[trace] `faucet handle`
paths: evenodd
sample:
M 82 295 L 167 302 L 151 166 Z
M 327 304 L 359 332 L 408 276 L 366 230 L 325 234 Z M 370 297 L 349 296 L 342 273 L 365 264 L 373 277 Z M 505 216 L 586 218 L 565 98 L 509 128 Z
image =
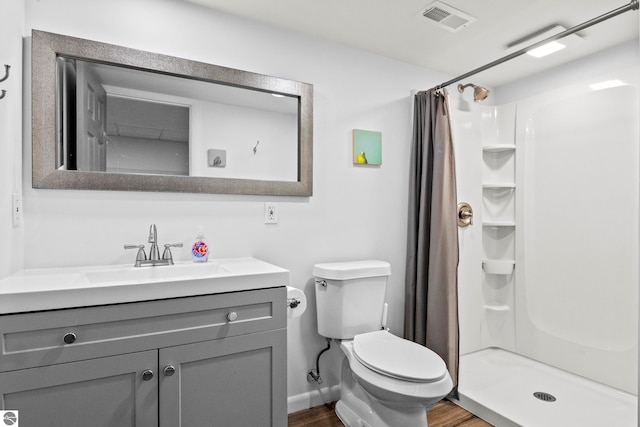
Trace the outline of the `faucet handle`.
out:
M 169 264 L 172 265 L 174 264 L 171 251 L 170 248 L 173 247 L 183 247 L 183 243 L 174 243 L 170 244 L 164 244 L 164 251 L 162 257 L 163 260 L 168 260 Z
M 123 249 L 138 249 L 138 253 L 137 251 L 135 266 L 139 268 L 142 264 L 142 261 L 148 260 L 145 252 L 144 249 L 145 246 L 142 244 L 138 245 L 134 244 L 125 244 Z

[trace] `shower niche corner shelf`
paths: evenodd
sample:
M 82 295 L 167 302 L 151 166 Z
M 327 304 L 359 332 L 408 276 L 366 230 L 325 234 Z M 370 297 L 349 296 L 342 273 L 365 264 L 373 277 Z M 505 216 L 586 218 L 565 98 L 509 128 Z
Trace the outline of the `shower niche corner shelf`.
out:
M 515 266 L 515 260 L 511 259 L 484 259 L 482 262 L 483 270 L 488 274 L 503 275 L 507 275 L 511 274 L 514 270 Z
M 495 305 L 485 304 L 483 309 L 493 312 L 508 312 L 512 309 L 507 305 Z
M 485 274 L 485 280 L 493 284 L 501 283 L 506 280 L 511 283 L 510 277 L 515 271 L 515 251 L 514 240 L 516 223 L 515 218 L 515 199 L 516 195 L 515 172 L 515 160 L 516 144 L 487 144 L 482 147 L 484 164 L 483 169 L 482 193 L 484 207 L 482 224 L 483 230 L 482 235 L 485 251 L 482 261 L 482 268 Z M 509 310 L 508 306 L 488 304 L 484 308 L 491 311 L 503 312 Z
M 515 221 L 496 221 L 488 220 L 483 222 L 482 226 L 487 227 L 515 227 Z
M 484 145 L 483 147 L 483 151 L 486 152 L 491 153 L 495 153 L 510 152 L 515 151 L 516 147 L 515 144 L 491 144 L 489 145 Z
M 483 183 L 482 187 L 484 188 L 482 189 L 497 190 L 511 190 L 515 189 L 515 183 L 501 183 L 498 182 L 494 183 Z

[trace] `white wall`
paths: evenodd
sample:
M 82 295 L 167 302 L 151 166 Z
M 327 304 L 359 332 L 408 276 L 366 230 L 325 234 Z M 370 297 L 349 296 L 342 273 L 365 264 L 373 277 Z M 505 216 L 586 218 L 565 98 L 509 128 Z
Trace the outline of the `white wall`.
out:
M 188 248 L 200 225 L 204 226 L 214 257 L 254 256 L 291 270 L 291 285 L 304 289 L 311 301 L 307 313 L 288 325 L 288 396 L 298 396 L 297 403 L 306 406 L 305 393 L 314 388 L 306 382 L 306 372 L 314 366 L 316 354 L 326 343 L 317 335 L 311 272 L 313 263 L 361 258 L 376 258 L 389 261 L 393 265 L 387 298 L 390 305 L 389 325 L 393 332 L 402 332 L 407 189 L 411 133 L 411 90 L 430 88 L 448 77 L 364 52 L 253 23 L 176 0 L 60 0 L 54 1 L 24 0 L 26 11 L 25 37 L 32 28 L 193 59 L 314 84 L 314 197 L 302 198 L 156 193 L 32 190 L 28 94 L 25 119 L 23 191 L 24 195 L 24 266 L 28 268 L 101 264 L 132 263 L 136 254 L 123 251 L 123 243 L 145 243 L 149 224 L 157 223 L 160 242 L 184 242 Z M 383 132 L 383 163 L 381 167 L 353 167 L 351 157 L 351 130 L 357 128 Z M 325 362 L 338 360 L 339 350 L 334 348 L 322 361 L 324 386 L 336 385 L 340 366 L 325 367 Z M 265 201 L 279 202 L 279 225 L 263 224 Z M 19 115 L 0 101 L 3 123 L 18 123 Z M 0 144 L 0 150 L 20 150 L 20 129 L 14 124 L 12 144 Z M 2 205 L 13 187 L 11 176 L 0 182 Z M 4 207 L 0 211 L 2 235 L 13 232 Z M 22 11 L 17 7 L 4 17 L 5 23 L 19 22 Z M 3 253 L 22 245 L 23 239 L 13 238 L 15 244 L 0 242 Z M 17 166 L 2 154 L 2 174 Z M 189 259 L 187 249 L 175 252 L 175 259 Z M 15 63 L 19 57 L 19 40 L 15 37 Z
M 6 90 L 6 95 L 0 102 L 0 277 L 6 276 L 23 267 L 23 230 L 21 226 L 14 227 L 12 223 L 12 196 L 17 193 L 21 196 L 22 190 L 21 185 L 22 127 L 22 25 L 24 21 L 24 11 L 22 2 L 17 0 L 0 1 L 0 14 L 3 18 L 0 27 L 0 78 L 4 77 L 5 64 L 10 65 L 10 78 L 0 83 L 0 90 Z

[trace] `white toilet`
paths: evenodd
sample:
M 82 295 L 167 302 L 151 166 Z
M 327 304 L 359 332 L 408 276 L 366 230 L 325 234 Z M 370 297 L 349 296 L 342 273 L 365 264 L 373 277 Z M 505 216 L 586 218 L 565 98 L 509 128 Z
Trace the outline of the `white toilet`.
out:
M 314 269 L 318 330 L 319 334 L 325 337 L 341 340 L 341 348 L 345 355 L 342 367 L 341 382 L 341 397 L 336 406 L 336 414 L 347 427 L 427 427 L 426 410 L 447 395 L 452 390 L 452 381 L 444 362 L 437 354 L 423 346 L 393 335 L 382 328 L 385 322 L 384 303 L 387 279 L 390 274 L 390 264 L 382 261 L 361 261 L 315 264 Z

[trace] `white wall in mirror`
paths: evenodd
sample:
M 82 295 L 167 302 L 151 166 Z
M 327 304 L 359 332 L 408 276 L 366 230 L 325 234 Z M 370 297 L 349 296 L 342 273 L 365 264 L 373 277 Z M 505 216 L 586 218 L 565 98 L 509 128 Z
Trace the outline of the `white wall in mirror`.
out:
M 280 181 L 296 181 L 298 172 L 297 163 L 298 154 L 297 141 L 297 114 L 278 112 L 270 112 L 250 108 L 198 101 L 191 106 L 192 116 L 192 139 L 190 144 L 191 158 L 191 176 L 258 179 L 268 179 Z M 206 154 L 209 149 L 226 150 L 226 167 L 209 167 Z M 293 98 L 280 98 L 284 101 L 295 102 Z

